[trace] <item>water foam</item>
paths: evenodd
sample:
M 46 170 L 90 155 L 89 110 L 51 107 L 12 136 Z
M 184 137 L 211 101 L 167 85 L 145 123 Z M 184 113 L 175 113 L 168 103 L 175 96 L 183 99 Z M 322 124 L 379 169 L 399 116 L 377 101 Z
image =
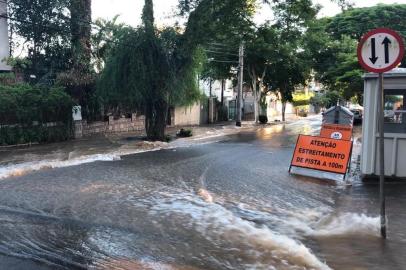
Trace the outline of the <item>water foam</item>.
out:
M 314 225 L 314 230 L 309 234 L 316 236 L 321 236 L 325 237 L 332 236 L 347 236 L 358 235 L 375 236 L 380 237 L 380 217 L 369 217 L 364 214 L 350 213 L 344 213 L 336 216 L 330 216 L 322 219 Z
M 347 212 L 343 213 L 332 213 L 330 209 L 326 208 L 320 208 L 318 209 L 306 209 L 295 211 L 282 211 L 286 216 L 282 218 L 274 217 L 274 219 L 290 230 L 285 230 L 285 232 L 296 236 L 300 238 L 300 234 L 304 236 L 326 237 L 347 236 L 373 236 L 380 237 L 380 217 L 371 217 L 364 214 L 352 213 Z
M 0 179 L 11 177 L 15 177 L 22 176 L 31 172 L 47 169 L 59 168 L 66 167 L 74 166 L 82 164 L 91 163 L 97 161 L 113 161 L 121 159 L 120 155 L 115 153 L 109 154 L 103 154 L 87 155 L 71 159 L 65 160 L 43 160 L 31 162 L 27 162 L 19 164 L 5 165 L 7 166 L 0 167 Z
M 330 269 L 327 265 L 322 262 L 304 245 L 286 236 L 274 232 L 265 226 L 256 227 L 255 223 L 244 220 L 219 204 L 208 203 L 196 198 L 194 195 L 184 194 L 179 199 L 179 194 L 174 198 L 157 199 L 151 210 L 151 214 L 155 214 L 167 216 L 173 214 L 183 216 L 188 222 L 184 226 L 189 226 L 213 242 L 222 241 L 237 247 L 247 245 L 251 248 L 249 249 L 241 249 L 240 252 L 245 253 L 246 256 L 254 257 L 255 265 L 246 265 L 247 269 L 253 268 L 267 268 L 273 264 L 288 264 L 292 268 L 301 267 L 316 269 Z
M 167 143 L 159 142 L 148 142 L 146 141 L 142 143 L 144 147 L 151 147 L 149 148 L 138 148 L 136 149 L 123 147 L 118 150 L 113 151 L 106 153 L 101 154 L 83 155 L 71 158 L 72 154 L 73 153 L 69 153 L 69 158 L 65 160 L 61 159 L 57 159 L 41 160 L 16 164 L 7 165 L 0 167 L 0 179 L 11 177 L 16 177 L 25 175 L 29 173 L 46 169 L 50 169 L 68 167 L 100 161 L 114 161 L 121 160 L 121 157 L 140 153 L 158 151 L 164 149 L 171 149 Z

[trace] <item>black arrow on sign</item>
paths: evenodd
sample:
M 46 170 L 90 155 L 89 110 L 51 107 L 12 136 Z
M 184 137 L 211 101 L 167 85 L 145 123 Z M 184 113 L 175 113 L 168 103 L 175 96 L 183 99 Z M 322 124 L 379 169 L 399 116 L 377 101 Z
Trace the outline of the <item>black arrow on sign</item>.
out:
M 372 63 L 375 64 L 378 59 L 378 57 L 376 57 L 376 45 L 375 38 L 372 38 L 371 41 L 371 47 L 372 53 L 372 57 L 369 58 Z
M 389 62 L 389 44 L 391 44 L 391 42 L 389 38 L 387 37 L 386 36 L 382 43 L 383 45 L 384 43 L 385 49 L 385 64 L 388 64 Z

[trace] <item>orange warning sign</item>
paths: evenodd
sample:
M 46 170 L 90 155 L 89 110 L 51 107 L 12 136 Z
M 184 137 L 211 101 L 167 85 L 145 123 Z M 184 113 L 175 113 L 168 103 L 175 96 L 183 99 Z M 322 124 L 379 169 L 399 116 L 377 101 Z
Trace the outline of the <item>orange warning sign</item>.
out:
M 341 140 L 351 140 L 352 134 L 353 129 L 352 126 L 347 125 L 329 124 L 323 124 L 321 130 L 320 135 L 321 137 L 334 139 Z
M 291 166 L 306 168 L 329 172 L 341 174 L 346 174 L 349 160 L 350 160 L 352 148 L 352 141 L 338 140 L 327 138 L 313 136 L 299 135 L 292 161 Z

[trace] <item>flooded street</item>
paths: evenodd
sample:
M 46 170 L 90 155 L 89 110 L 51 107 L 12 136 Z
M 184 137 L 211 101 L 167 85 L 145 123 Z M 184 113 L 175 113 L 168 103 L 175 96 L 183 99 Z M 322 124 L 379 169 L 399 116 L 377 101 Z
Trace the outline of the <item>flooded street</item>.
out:
M 82 162 L 51 168 L 44 165 L 26 174 L 7 174 L 7 170 L 16 169 L 4 166 L 0 170 L 5 176 L 0 181 L 0 256 L 17 259 L 30 265 L 10 264 L 7 269 L 176 269 L 183 270 L 220 269 L 406 269 L 406 232 L 404 223 L 406 219 L 406 184 L 387 184 L 388 240 L 382 241 L 379 234 L 379 186 L 375 184 L 364 184 L 355 176 L 351 185 L 288 175 L 289 164 L 298 134 L 318 134 L 321 117 L 311 117 L 289 124 L 282 124 L 222 137 L 218 142 L 179 147 L 112 158 L 100 157 L 93 162 Z M 361 142 L 358 137 L 355 142 L 353 161 L 357 161 L 357 151 Z M 360 136 L 360 127 L 356 127 L 356 137 Z

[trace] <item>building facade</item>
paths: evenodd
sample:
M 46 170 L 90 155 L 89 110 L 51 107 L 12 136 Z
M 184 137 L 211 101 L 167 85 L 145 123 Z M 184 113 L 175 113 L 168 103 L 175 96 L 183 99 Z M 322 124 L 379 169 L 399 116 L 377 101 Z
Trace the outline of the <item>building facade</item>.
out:
M 8 31 L 7 12 L 7 2 L 5 1 L 0 1 L 0 72 L 3 71 L 10 71 L 11 67 L 7 65 L 6 64 L 4 60 L 8 57 L 9 57 L 10 50 L 9 43 Z

